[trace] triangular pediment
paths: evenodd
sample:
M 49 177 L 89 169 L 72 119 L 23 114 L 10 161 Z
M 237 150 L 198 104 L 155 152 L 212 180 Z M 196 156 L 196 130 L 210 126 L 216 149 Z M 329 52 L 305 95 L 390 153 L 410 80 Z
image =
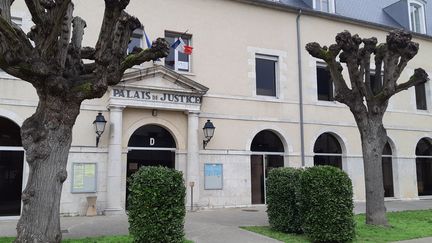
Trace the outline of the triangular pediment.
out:
M 188 93 L 204 95 L 208 90 L 208 88 L 189 78 L 182 74 L 176 72 L 161 65 L 155 65 L 155 66 L 127 73 L 124 74 L 123 78 L 121 83 L 117 85 L 129 88 L 134 88 L 150 90 L 161 91 L 167 91 L 179 93 Z

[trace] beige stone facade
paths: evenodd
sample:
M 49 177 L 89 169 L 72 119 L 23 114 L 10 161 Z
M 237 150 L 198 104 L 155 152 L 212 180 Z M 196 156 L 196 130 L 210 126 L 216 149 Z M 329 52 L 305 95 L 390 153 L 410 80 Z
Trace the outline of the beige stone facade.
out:
M 380 42 L 384 41 L 388 29 L 370 24 L 358 23 L 321 14 L 305 13 L 301 14 L 293 10 L 254 5 L 244 1 L 220 0 L 170 0 L 145 1 L 133 0 L 128 7 L 127 11 L 138 17 L 145 27 L 146 34 L 152 39 L 165 36 L 166 31 L 191 34 L 191 44 L 194 49 L 189 61 L 190 72 L 174 71 L 164 67 L 164 60 L 142 65 L 131 70 L 122 83 L 110 89 L 103 98 L 84 102 L 73 132 L 73 141 L 68 164 L 69 177 L 64 184 L 61 205 L 61 212 L 72 216 L 86 213 L 87 196 L 97 196 L 97 213 L 113 213 L 124 212 L 126 203 L 126 182 L 128 167 L 129 142 L 135 131 L 146 125 L 157 125 L 169 131 L 175 142 L 175 148 L 163 150 L 174 152 L 176 169 L 183 171 L 187 187 L 191 181 L 195 182 L 193 205 L 200 207 L 218 207 L 247 206 L 252 204 L 251 160 L 254 155 L 283 156 L 283 165 L 297 167 L 314 165 L 314 144 L 322 133 L 330 133 L 338 140 L 342 151 L 342 167 L 354 182 L 354 200 L 365 201 L 364 178 L 360 137 L 351 113 L 344 105 L 331 101 L 319 101 L 317 95 L 317 60 L 309 55 L 304 49 L 306 43 L 314 41 L 324 44 L 332 44 L 337 33 L 346 30 L 364 37 L 376 36 Z M 392 163 L 394 199 L 419 199 L 416 169 L 416 145 L 423 138 L 432 139 L 432 113 L 431 81 L 426 86 L 427 110 L 417 110 L 414 87 L 392 98 L 384 123 L 388 131 L 392 153 Z M 0 73 L 0 117 L 5 118 L 21 126 L 23 121 L 32 114 L 37 105 L 37 97 L 32 85 Z M 74 12 L 88 22 L 83 45 L 95 45 L 103 13 L 103 1 L 76 0 Z M 276 57 L 276 96 L 262 96 L 256 94 L 256 55 L 265 55 Z M 73 163 L 96 163 L 96 191 L 89 193 L 75 193 L 71 191 L 74 176 Z M 402 76 L 401 80 L 407 80 L 417 66 L 432 74 L 430 58 L 432 51 L 432 38 L 417 35 L 413 38 L 420 43 L 420 52 L 409 64 Z M 283 152 L 264 152 L 250 151 L 254 138 L 258 133 L 266 130 L 276 134 L 283 146 Z M 216 190 L 205 190 L 205 164 L 222 164 L 223 188 Z M 95 148 L 95 132 L 92 124 L 98 112 L 102 112 L 108 123 L 99 145 Z M 13 14 L 22 19 L 23 29 L 31 27 L 30 18 L 23 1 L 15 1 Z M 202 146 L 203 135 L 202 128 L 207 120 L 211 120 L 216 128 L 214 136 L 204 150 Z M 185 101 L 160 101 L 163 94 L 173 94 L 196 97 Z M 302 159 L 300 107 L 304 113 L 304 165 Z M 299 85 L 299 61 L 301 66 L 303 105 L 300 106 Z M 28 174 L 28 168 L 23 160 L 23 186 Z M 300 60 L 297 54 L 297 29 L 300 35 Z M 114 90 L 131 91 L 122 95 Z M 188 205 L 190 205 L 190 188 L 188 187 Z M 146 99 L 145 92 L 149 92 L 150 98 Z M 5 151 L 12 148 L 0 147 Z M 155 94 L 159 99 L 151 99 Z

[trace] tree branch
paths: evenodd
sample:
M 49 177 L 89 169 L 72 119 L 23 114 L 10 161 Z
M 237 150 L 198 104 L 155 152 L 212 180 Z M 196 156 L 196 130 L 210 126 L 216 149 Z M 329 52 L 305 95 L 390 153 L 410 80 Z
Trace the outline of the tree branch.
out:
M 415 69 L 414 73 L 410 78 L 409 80 L 403 83 L 397 85 L 394 92 L 389 94 L 391 96 L 404 90 L 406 90 L 409 88 L 426 82 L 429 81 L 428 75 L 425 70 L 421 69 L 423 68 L 418 68 L 416 69 Z
M 25 0 L 25 2 L 29 11 L 32 16 L 32 20 L 35 25 L 40 26 L 44 26 L 45 22 L 45 9 L 44 7 L 39 0 Z
M 73 5 L 70 0 L 65 0 L 56 4 L 55 8 L 49 10 L 48 14 L 50 15 L 49 22 L 49 27 L 43 27 L 37 24 L 37 28 L 47 28 L 46 33 L 47 34 L 39 32 L 40 35 L 38 39 L 41 41 L 40 50 L 47 59 L 51 59 L 55 56 L 57 52 L 62 52 L 58 48 L 64 45 L 56 46 L 60 43 L 64 43 L 66 39 L 66 35 L 70 37 L 70 33 L 68 33 L 70 30 L 70 23 L 72 19 L 68 17 L 68 12 L 73 11 Z M 57 50 L 52 47 L 57 46 Z M 69 26 L 66 27 L 67 23 L 69 23 Z M 61 39 L 59 42 L 59 38 Z
M 158 38 L 157 40 L 152 43 L 152 47 L 147 49 L 143 50 L 136 54 L 131 54 L 126 57 L 121 63 L 121 69 L 123 73 L 126 69 L 127 69 L 145 62 L 150 61 L 154 61 L 160 58 L 166 57 L 169 53 L 169 46 L 165 39 L 162 38 Z
M 350 77 L 351 87 L 352 93 L 361 96 L 366 96 L 366 89 L 363 81 L 364 75 L 364 68 L 365 67 L 361 68 L 361 51 L 359 47 L 363 40 L 357 35 L 352 35 L 347 31 L 343 31 L 345 32 L 338 33 L 336 37 L 336 42 L 340 47 L 343 51 L 340 55 L 340 61 L 347 64 L 348 72 Z
M 81 51 L 81 58 L 84 59 L 95 60 L 96 49 L 92 47 L 82 47 L 80 53 Z
M 112 42 L 115 31 L 116 26 L 122 11 L 127 5 L 130 2 L 127 0 L 105 0 L 105 8 L 103 20 L 98 40 L 96 47 L 95 59 L 97 63 L 103 66 L 107 66 L 110 61 L 112 61 L 112 55 L 111 57 L 112 47 Z
M 71 44 L 74 48 L 80 51 L 82 44 L 83 37 L 84 33 L 84 29 L 87 27 L 86 23 L 82 18 L 78 17 L 74 17 L 72 22 L 73 24 L 73 30 Z
M 364 45 L 360 52 L 361 60 L 361 65 L 364 72 L 361 72 L 361 76 L 364 77 L 364 90 L 366 99 L 372 99 L 374 96 L 371 85 L 370 74 L 371 76 L 370 63 L 371 54 L 375 52 L 377 41 L 378 40 L 374 37 L 372 38 L 363 39 L 362 41 Z
M 63 17 L 61 27 L 60 33 L 60 37 L 57 42 L 58 50 L 58 54 L 55 56 L 58 56 L 58 64 L 62 72 L 65 68 L 66 61 L 69 50 L 68 47 L 71 35 L 71 25 L 73 17 L 72 18 L 73 10 L 73 4 L 69 3 L 66 11 Z
M 336 95 L 335 98 L 338 102 L 345 103 L 352 95 L 352 91 L 348 87 L 346 82 L 341 73 L 343 68 L 340 63 L 336 61 L 336 58 L 339 54 L 341 50 L 340 46 L 335 44 L 330 46 L 330 48 L 325 47 L 321 47 L 318 43 L 314 42 L 306 44 L 306 50 L 314 57 L 322 60 L 326 62 L 330 71 L 331 76 L 335 86 Z
M 11 18 L 10 8 L 14 0 L 0 0 L 0 16 L 4 18 L 4 20 L 5 20 L 10 24 L 12 23 Z

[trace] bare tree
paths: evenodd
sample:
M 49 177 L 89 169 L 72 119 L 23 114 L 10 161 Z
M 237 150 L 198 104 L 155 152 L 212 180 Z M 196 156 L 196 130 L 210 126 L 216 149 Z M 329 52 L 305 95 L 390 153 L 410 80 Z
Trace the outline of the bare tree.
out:
M 138 19 L 124 12 L 130 0 L 105 0 L 105 9 L 102 25 L 96 47 L 82 47 L 83 36 L 86 25 L 85 21 L 79 17 L 73 17 L 73 4 L 71 0 L 24 0 L 31 14 L 34 25 L 29 33 L 24 33 L 22 29 L 11 21 L 10 7 L 14 0 L 0 0 L 0 68 L 11 75 L 31 83 L 36 90 L 39 97 L 39 102 L 35 113 L 23 123 L 21 133 L 22 141 L 30 171 L 27 185 L 22 195 L 23 207 L 22 214 L 17 226 L 18 236 L 15 242 L 60 242 L 62 237 L 60 229 L 59 209 L 62 186 L 67 177 L 66 165 L 71 142 L 72 128 L 80 111 L 80 105 L 84 100 L 102 97 L 109 86 L 118 84 L 125 70 L 135 65 L 167 56 L 169 50 L 167 42 L 163 39 L 156 40 L 149 49 L 135 49 L 132 54 L 127 55 L 126 52 L 133 30 L 142 26 Z
M 322 47 L 316 42 L 306 44 L 306 49 L 309 54 L 326 62 L 335 86 L 335 100 L 347 105 L 354 116 L 361 136 L 364 165 L 366 193 L 366 224 L 383 225 L 388 224 L 385 214 L 384 193 L 382 174 L 382 153 L 387 140 L 387 132 L 383 125 L 383 117 L 388 106 L 389 99 L 394 95 L 413 86 L 424 83 L 428 81 L 428 74 L 422 69 L 415 69 L 414 73 L 408 81 L 401 83 L 397 82 L 406 65 L 417 53 L 419 49 L 419 44 L 411 41 L 411 34 L 401 31 L 391 31 L 387 37 L 386 42 L 378 45 L 376 37 L 362 39 L 357 35 L 351 35 L 347 30 L 336 35 L 336 44 Z M 350 88 L 342 74 L 343 67 L 341 63 L 345 63 L 349 72 Z M 371 60 L 374 56 L 375 68 L 374 80 L 371 80 Z M 378 90 L 373 88 L 372 83 L 383 85 Z

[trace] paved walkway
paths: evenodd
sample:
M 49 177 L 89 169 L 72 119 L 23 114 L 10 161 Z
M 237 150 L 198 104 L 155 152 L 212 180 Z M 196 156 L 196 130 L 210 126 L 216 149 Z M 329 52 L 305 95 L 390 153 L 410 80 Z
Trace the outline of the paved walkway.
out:
M 185 229 L 187 238 L 197 243 L 255 243 L 253 242 L 265 243 L 278 242 L 278 241 L 247 231 L 240 229 L 239 226 L 258 225 L 268 225 L 267 217 L 264 206 L 257 206 L 248 208 L 235 208 L 206 210 L 195 212 L 188 212 L 186 218 Z M 80 238 L 90 236 L 113 235 L 123 235 L 128 234 L 128 226 L 127 217 L 125 216 L 108 216 L 86 217 L 65 217 L 61 218 L 63 234 L 64 238 Z M 387 211 L 397 211 L 421 209 L 432 209 L 432 200 L 421 200 L 419 201 L 392 201 L 386 202 Z M 15 236 L 16 219 L 4 220 L 0 220 L 0 236 Z M 405 241 L 403 243 L 428 243 L 432 242 L 432 238 L 426 238 L 417 240 Z M 356 203 L 355 212 L 358 213 L 364 212 L 365 203 Z

